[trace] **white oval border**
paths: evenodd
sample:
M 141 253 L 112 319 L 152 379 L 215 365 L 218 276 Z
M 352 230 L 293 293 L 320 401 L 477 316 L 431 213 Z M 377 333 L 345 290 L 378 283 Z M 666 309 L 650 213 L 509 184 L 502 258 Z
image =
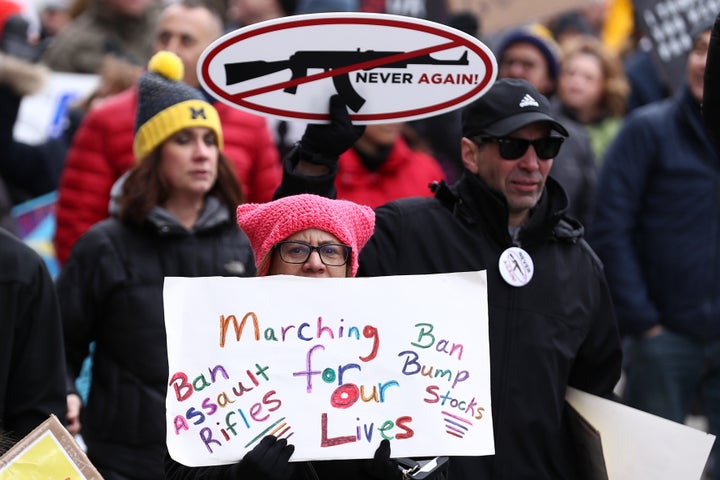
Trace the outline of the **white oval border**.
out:
M 209 65 L 217 54 L 248 38 L 270 35 L 276 31 L 291 28 L 306 28 L 318 25 L 375 25 L 419 31 L 457 41 L 459 46 L 467 47 L 480 59 L 485 68 L 485 74 L 476 87 L 451 101 L 430 105 L 424 104 L 415 109 L 368 114 L 350 112 L 350 117 L 355 124 L 385 123 L 414 120 L 438 115 L 460 108 L 485 94 L 495 81 L 497 74 L 497 63 L 494 55 L 490 48 L 478 39 L 461 31 L 439 23 L 417 18 L 386 14 L 337 12 L 329 13 L 289 16 L 258 23 L 225 34 L 206 48 L 200 57 L 197 67 L 198 78 L 204 90 L 210 95 L 222 102 L 238 109 L 261 115 L 294 121 L 303 121 L 315 123 L 328 123 L 329 115 L 325 112 L 327 104 L 323 105 L 321 112 L 301 112 L 250 102 L 229 93 L 209 76 Z M 327 92 L 329 97 L 334 92 Z

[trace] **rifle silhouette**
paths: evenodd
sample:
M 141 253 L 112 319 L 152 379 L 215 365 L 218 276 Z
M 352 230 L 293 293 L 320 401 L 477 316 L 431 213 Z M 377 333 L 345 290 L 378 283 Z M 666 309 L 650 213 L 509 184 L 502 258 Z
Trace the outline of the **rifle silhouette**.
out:
M 309 68 L 321 68 L 326 71 L 407 53 L 396 51 L 379 51 L 369 50 L 362 52 L 358 49 L 357 51 L 299 51 L 290 56 L 288 60 L 272 61 L 255 61 L 232 63 L 225 64 L 226 80 L 227 84 L 231 85 L 277 72 L 287 69 L 292 71 L 291 80 L 299 79 L 305 77 Z M 373 68 L 406 68 L 410 64 L 445 65 L 468 65 L 467 50 L 458 60 L 440 60 L 433 58 L 429 55 L 424 55 L 395 62 L 388 63 L 365 69 L 369 70 Z M 361 108 L 365 101 L 353 88 L 349 78 L 349 73 L 332 76 L 336 91 L 340 94 L 351 109 L 356 112 Z M 288 93 L 295 94 L 297 90 L 297 84 L 283 89 Z

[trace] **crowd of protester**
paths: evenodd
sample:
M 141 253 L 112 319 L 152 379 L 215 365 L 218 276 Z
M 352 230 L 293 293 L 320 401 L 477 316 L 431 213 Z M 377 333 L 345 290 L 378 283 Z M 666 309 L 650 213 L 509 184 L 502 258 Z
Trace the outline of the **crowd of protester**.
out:
M 231 219 L 235 204 L 270 205 L 274 198 L 307 191 L 377 209 L 382 232 L 375 234 L 352 274 L 386 275 L 483 268 L 482 262 L 404 266 L 401 251 L 392 262 L 376 253 L 382 240 L 401 250 L 422 242 L 392 234 L 393 216 L 383 205 L 403 198 L 437 199 L 467 214 L 476 202 L 490 202 L 496 189 L 510 205 L 510 193 L 486 180 L 483 169 L 466 159 L 485 148 L 478 134 L 492 132 L 493 125 L 474 125 L 458 111 L 415 121 L 336 130 L 272 119 L 234 109 L 202 92 L 195 69 L 203 50 L 224 33 L 254 23 L 297 14 L 333 11 L 384 11 L 378 2 L 363 0 L 61 0 L 45 1 L 33 11 L 21 1 L 0 0 L 0 218 L 3 270 L 0 274 L 1 329 L 20 332 L 0 353 L 0 431 L 16 441 L 46 414 L 61 416 L 72 433 L 87 437 L 90 457 L 108 479 L 160 478 L 164 460 L 163 368 L 141 380 L 117 367 L 161 363 L 162 351 L 145 352 L 132 338 L 120 339 L 93 322 L 98 318 L 129 317 L 155 339 L 163 336 L 161 302 L 163 276 L 255 275 L 255 258 L 244 232 Z M 693 413 L 706 418 L 708 432 L 720 434 L 720 206 L 720 151 L 717 91 L 707 78 L 717 81 L 720 41 L 714 14 L 697 22 L 688 34 L 685 71 L 679 87 L 671 85 L 654 58 L 636 12 L 634 30 L 609 41 L 610 2 L 597 1 L 585 8 L 486 34 L 481 19 L 471 12 L 423 11 L 425 15 L 484 40 L 497 57 L 499 92 L 523 91 L 547 99 L 540 107 L 552 127 L 542 131 L 529 122 L 494 137 L 541 133 L 565 138 L 551 164 L 537 152 L 548 179 L 543 199 L 522 210 L 519 224 L 511 217 L 496 225 L 513 244 L 532 243 L 523 230 L 535 212 L 567 204 L 552 214 L 562 221 L 552 240 L 586 244 L 594 260 L 580 263 L 566 294 L 586 299 L 576 286 L 602 272 L 591 288 L 613 303 L 594 308 L 609 315 L 622 340 L 624 382 L 613 384 L 619 402 L 682 423 Z M 38 92 L 56 72 L 97 75 L 97 87 L 66 110 L 61 132 L 38 143 L 24 142 L 13 135 L 23 98 Z M 185 140 L 204 145 L 220 174 L 179 209 L 173 209 L 177 191 L 145 183 L 149 177 L 173 174 L 160 168 L 167 143 L 181 145 Z M 36 257 L 16 241 L 13 207 L 48 192 L 57 192 L 53 246 L 61 269 L 59 279 L 51 279 Z M 207 123 L 186 122 L 161 138 L 143 138 L 142 129 L 153 114 L 173 107 L 178 97 L 162 105 L 162 93 L 176 88 L 215 116 Z M 140 422 L 151 431 L 129 431 L 135 423 L 113 427 L 123 438 L 108 437 L 106 411 L 96 405 L 147 394 L 161 419 Z M 38 363 L 26 357 L 28 349 L 41 349 L 53 365 L 53 378 L 67 384 L 60 399 L 58 384 L 49 381 L 37 395 L 12 393 L 14 389 L 37 388 Z M 146 69 L 159 52 L 171 52 L 182 64 L 183 76 L 171 85 Z M 47 335 L 64 325 L 65 335 L 53 333 L 56 343 L 31 345 L 19 326 L 25 308 L 28 322 L 44 322 Z M 84 359 L 94 350 L 94 363 L 94 403 L 79 393 L 76 384 Z M 587 344 L 574 355 L 606 355 L 608 366 L 616 361 L 610 325 L 600 345 Z M 299 174 L 304 160 L 296 143 L 332 159 Z M 720 479 L 720 445 L 715 445 L 707 465 L 708 478 Z M 572 379 L 606 396 L 611 372 L 597 381 Z M 490 184 L 487 197 L 466 196 L 476 176 Z M 516 157 L 497 144 L 503 162 L 514 161 L 540 145 L 532 142 Z M 156 238 L 149 244 L 135 227 L 150 222 Z M 209 245 L 191 254 L 185 243 L 202 237 Z M 35 305 L 12 305 L 23 294 L 38 299 Z M 178 139 L 181 128 L 192 130 L 198 138 Z M 133 281 L 145 287 L 135 297 L 117 292 L 133 292 Z M 162 260 L 166 256 L 187 259 L 187 265 Z M 18 398 L 35 399 L 37 405 L 18 405 Z M 135 198 L 128 185 L 134 186 L 148 198 Z M 224 271 L 227 261 L 241 267 L 241 271 Z M 572 358 L 592 373 L 596 365 Z M 559 465 L 560 479 L 571 468 Z

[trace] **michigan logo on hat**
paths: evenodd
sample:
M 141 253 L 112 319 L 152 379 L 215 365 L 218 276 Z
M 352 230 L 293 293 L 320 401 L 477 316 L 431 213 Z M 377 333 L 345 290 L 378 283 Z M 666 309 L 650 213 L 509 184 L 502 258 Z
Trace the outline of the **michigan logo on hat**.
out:
M 196 127 L 207 127 L 215 133 L 218 143 L 218 147 L 222 149 L 222 132 L 220 120 L 216 109 L 204 99 L 201 92 L 182 82 L 184 68 L 179 56 L 167 51 L 160 51 L 149 60 L 148 71 L 143 74 L 139 81 L 138 105 L 135 128 L 134 149 L 136 160 L 141 161 L 170 136 L 182 129 Z

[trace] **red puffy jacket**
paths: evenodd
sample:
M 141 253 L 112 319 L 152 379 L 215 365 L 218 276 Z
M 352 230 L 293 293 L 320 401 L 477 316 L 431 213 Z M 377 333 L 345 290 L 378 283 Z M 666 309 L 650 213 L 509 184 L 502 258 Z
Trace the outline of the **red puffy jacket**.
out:
M 423 152 L 412 150 L 400 136 L 395 143 L 387 159 L 377 171 L 369 171 L 362 163 L 356 151 L 352 148 L 343 153 L 339 160 L 339 168 L 335 183 L 337 198 L 351 201 L 375 208 L 392 200 L 406 197 L 417 196 L 428 197 L 434 195 L 428 187 L 431 182 L 441 180 L 445 178 L 443 170 L 435 158 Z
M 100 106 L 90 111 L 78 128 L 67 156 L 60 182 L 56 215 L 56 229 L 53 241 L 57 257 L 61 264 L 65 262 L 75 241 L 93 224 L 107 217 L 111 187 L 117 179 L 134 165 L 133 143 L 138 89 L 134 87 L 108 99 Z M 223 151 L 234 164 L 247 202 L 265 202 L 270 200 L 281 179 L 282 172 L 278 153 L 265 119 L 236 109 L 216 101 L 215 106 L 222 122 L 224 145 Z

